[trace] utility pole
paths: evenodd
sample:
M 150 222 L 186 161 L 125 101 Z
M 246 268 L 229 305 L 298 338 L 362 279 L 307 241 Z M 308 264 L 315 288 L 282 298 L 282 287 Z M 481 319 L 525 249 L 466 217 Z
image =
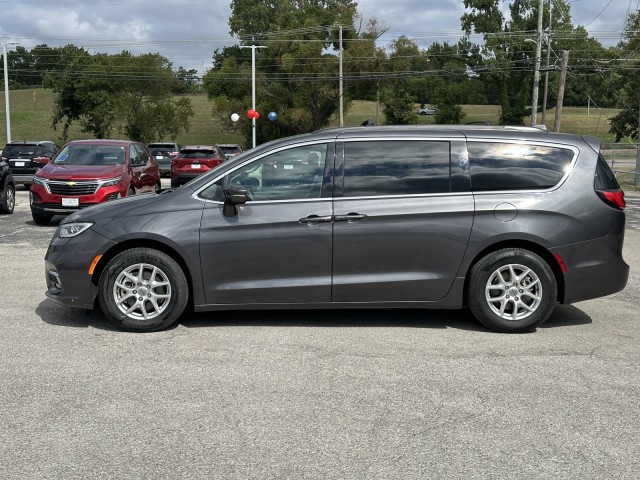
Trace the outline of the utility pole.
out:
M 344 127 L 344 111 L 343 88 L 343 40 L 342 42 L 343 27 L 341 24 L 339 27 L 339 115 L 340 127 Z
M 553 0 L 549 0 L 549 24 L 547 38 L 547 45 L 546 60 L 545 75 L 544 86 L 543 99 L 542 114 L 541 123 L 546 125 L 546 114 L 548 95 L 549 70 L 551 47 L 552 18 L 553 6 Z
M 562 55 L 561 71 L 560 76 L 558 88 L 557 98 L 557 102 L 555 116 L 554 129 L 555 133 L 560 131 L 560 121 L 561 113 L 563 105 L 563 101 L 565 86 L 569 55 L 569 50 L 563 50 Z
M 256 49 L 261 48 L 266 48 L 266 46 L 258 46 L 254 44 L 248 46 L 241 46 L 241 48 L 251 48 L 252 52 L 252 110 L 255 111 L 256 109 L 256 88 L 255 69 Z M 252 119 L 252 143 L 254 149 L 256 146 L 256 119 L 254 116 Z
M 3 46 L 4 85 L 5 108 L 6 120 L 6 129 L 7 143 L 11 143 L 10 109 L 9 100 L 9 90 L 8 73 L 7 50 L 7 45 L 17 45 L 17 42 L 2 42 Z
M 639 104 L 638 130 L 639 134 L 637 139 L 638 143 L 636 146 L 637 148 L 636 160 L 635 179 L 635 186 L 639 186 L 640 184 L 640 175 L 639 177 L 640 171 L 640 102 Z
M 538 11 L 538 24 L 536 45 L 535 64 L 534 79 L 532 100 L 531 121 L 531 125 L 534 126 L 537 124 L 537 114 L 539 90 L 540 74 L 541 53 L 542 33 L 543 11 L 544 0 L 539 0 Z

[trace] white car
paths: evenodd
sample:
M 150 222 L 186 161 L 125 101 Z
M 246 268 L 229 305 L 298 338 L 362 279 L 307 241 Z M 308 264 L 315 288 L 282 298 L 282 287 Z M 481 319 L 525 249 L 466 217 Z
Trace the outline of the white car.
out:
M 419 115 L 433 115 L 437 112 L 437 108 L 436 107 L 432 107 L 426 106 L 419 109 L 418 112 Z

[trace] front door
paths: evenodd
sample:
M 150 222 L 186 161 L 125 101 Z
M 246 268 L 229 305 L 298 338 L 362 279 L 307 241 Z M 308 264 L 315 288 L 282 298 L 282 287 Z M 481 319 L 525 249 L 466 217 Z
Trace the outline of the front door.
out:
M 208 201 L 202 217 L 200 249 L 206 300 L 208 304 L 232 304 L 327 303 L 331 297 L 332 239 L 332 198 L 327 186 L 331 181 L 333 162 L 333 143 L 317 143 L 287 148 L 252 160 L 229 173 L 198 194 Z M 237 215 L 228 218 L 223 215 L 223 189 L 229 185 L 241 185 L 245 187 L 250 198 L 246 204 L 237 206 Z

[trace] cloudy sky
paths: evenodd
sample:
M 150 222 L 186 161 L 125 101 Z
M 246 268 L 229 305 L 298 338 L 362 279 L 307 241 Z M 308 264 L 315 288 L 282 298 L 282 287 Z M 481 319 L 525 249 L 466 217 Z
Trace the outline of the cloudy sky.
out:
M 200 74 L 210 67 L 213 50 L 236 43 L 229 35 L 230 0 L 0 0 L 0 42 L 17 42 L 29 50 L 40 43 L 55 46 L 71 44 L 96 52 L 116 53 L 126 49 L 134 53 L 158 52 L 171 60 L 175 67 L 196 68 Z M 365 19 L 375 17 L 390 29 L 382 39 L 382 45 L 401 35 L 415 38 L 424 48 L 434 41 L 455 43 L 461 35 L 460 18 L 464 10 L 463 0 L 360 0 L 358 10 Z M 640 8 L 640 0 L 569 0 L 574 25 L 582 25 L 606 46 L 617 44 L 620 39 L 627 14 Z M 503 0 L 502 7 L 506 9 L 509 1 Z

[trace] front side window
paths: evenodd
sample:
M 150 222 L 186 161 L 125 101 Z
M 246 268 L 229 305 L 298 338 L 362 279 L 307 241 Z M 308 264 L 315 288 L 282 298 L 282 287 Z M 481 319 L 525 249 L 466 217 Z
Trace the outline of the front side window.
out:
M 327 144 L 315 144 L 286 149 L 263 157 L 240 167 L 208 187 L 200 193 L 200 197 L 209 200 L 220 201 L 224 200 L 223 188 L 228 185 L 243 185 L 247 190 L 249 201 L 266 201 L 307 199 L 320 198 L 322 193 L 323 176 L 327 151 Z
M 570 149 L 551 146 L 509 143 L 487 142 L 468 142 L 468 148 L 472 191 L 547 189 L 555 186 L 563 177 L 570 167 L 575 153 Z
M 344 197 L 407 195 L 441 193 L 450 192 L 450 143 L 443 141 L 425 141 L 399 140 L 397 141 L 366 141 L 345 143 L 344 152 Z

